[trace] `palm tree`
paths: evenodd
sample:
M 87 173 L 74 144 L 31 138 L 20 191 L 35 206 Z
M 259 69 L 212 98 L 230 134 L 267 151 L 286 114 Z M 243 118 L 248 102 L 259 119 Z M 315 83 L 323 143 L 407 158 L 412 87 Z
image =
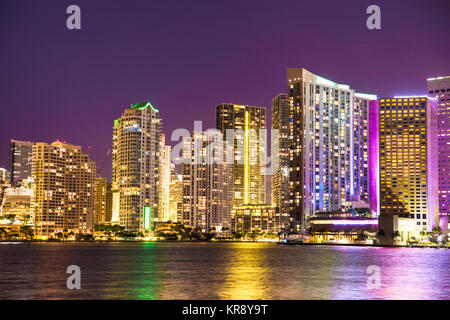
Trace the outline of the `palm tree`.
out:
M 5 227 L 0 227 L 0 238 L 3 240 L 7 240 L 8 236 L 8 233 Z
M 31 226 L 21 226 L 20 229 L 20 234 L 27 240 L 32 240 L 34 236 L 34 232 Z
M 392 236 L 394 239 L 400 237 L 401 237 L 401 235 L 399 231 L 397 230 L 394 232 L 393 232 Z

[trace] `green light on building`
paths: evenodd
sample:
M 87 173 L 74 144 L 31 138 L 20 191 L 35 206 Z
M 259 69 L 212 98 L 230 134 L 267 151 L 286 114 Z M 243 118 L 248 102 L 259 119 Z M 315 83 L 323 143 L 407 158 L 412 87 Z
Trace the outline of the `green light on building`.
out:
M 140 110 L 146 109 L 149 105 L 154 111 L 159 112 L 159 110 L 154 107 L 150 102 L 145 102 L 147 103 L 136 103 L 133 107 L 132 105 L 132 109 L 137 108 Z
M 144 229 L 149 230 L 151 229 L 151 207 L 149 206 L 147 206 L 143 208 L 144 222 Z

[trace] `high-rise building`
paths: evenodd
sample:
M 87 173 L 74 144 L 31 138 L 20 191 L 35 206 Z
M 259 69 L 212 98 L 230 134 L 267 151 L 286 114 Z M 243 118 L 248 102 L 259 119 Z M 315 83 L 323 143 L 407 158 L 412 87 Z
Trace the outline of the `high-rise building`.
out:
M 353 121 L 353 162 L 353 174 L 354 178 L 353 183 L 353 197 L 355 201 L 364 201 L 368 202 L 374 201 L 376 194 L 370 195 L 370 188 L 369 155 L 376 153 L 372 156 L 376 157 L 378 144 L 369 134 L 370 130 L 370 126 L 375 126 L 376 131 L 378 128 L 378 124 L 371 123 L 370 116 L 373 118 L 372 113 L 377 113 L 374 109 L 378 107 L 376 95 L 368 94 L 363 94 L 355 92 L 354 95 L 353 113 L 352 117 Z M 374 144 L 372 152 L 370 149 L 371 144 Z M 374 180 L 377 180 L 378 176 L 374 176 Z
M 23 180 L 31 176 L 32 154 L 33 146 L 33 142 L 23 141 L 11 140 L 10 149 L 10 162 L 11 184 L 15 184 L 19 183 Z
M 134 104 L 125 110 L 120 118 L 114 121 L 113 136 L 112 190 L 113 194 L 113 223 L 118 223 L 128 231 L 149 233 L 154 227 L 154 223 L 158 216 L 158 194 L 160 137 L 162 121 L 159 117 L 159 111 L 148 102 Z
M 111 183 L 107 182 L 106 178 L 100 177 L 95 178 L 95 197 L 94 204 L 95 220 L 95 224 L 106 224 L 111 222 L 112 208 L 112 198 Z
M 183 187 L 183 201 L 182 218 L 180 222 L 189 225 L 205 233 L 214 232 L 220 233 L 225 228 L 230 228 L 230 213 L 232 205 L 232 167 L 231 163 L 227 163 L 227 153 L 230 152 L 226 142 L 218 144 L 216 148 L 211 148 L 211 144 L 214 140 L 214 137 L 209 135 L 208 132 L 194 132 L 192 137 L 185 137 L 183 140 L 182 175 Z M 216 132 L 216 136 L 221 134 Z
M 182 175 L 177 174 L 175 171 L 175 165 L 172 164 L 169 196 L 170 196 L 169 201 L 169 221 L 176 222 L 181 221 L 182 212 L 183 194 L 183 188 Z
M 33 148 L 32 175 L 33 182 L 32 187 L 32 193 L 31 210 L 35 220 L 35 233 L 38 238 L 48 238 L 57 233 L 67 231 L 77 233 L 92 233 L 94 218 L 94 200 L 96 167 L 94 162 L 90 160 L 88 155 L 82 152 L 81 147 L 57 141 L 50 145 L 46 143 L 36 143 Z
M 165 135 L 161 133 L 161 140 L 159 162 L 159 195 L 158 197 L 159 203 L 158 222 L 166 222 L 171 220 L 170 213 L 170 190 L 171 168 L 171 146 L 165 144 Z
M 294 231 L 301 231 L 308 223 L 308 217 L 317 212 L 330 212 L 352 207 L 352 203 L 367 199 L 367 176 L 363 173 L 368 160 L 367 130 L 367 114 L 368 101 L 376 99 L 374 95 L 358 94 L 347 85 L 334 82 L 314 74 L 303 68 L 289 68 L 287 72 L 288 96 L 290 108 L 290 135 L 291 139 L 290 166 L 290 211 Z
M 233 192 L 233 206 L 240 206 L 246 204 L 265 204 L 265 173 L 264 162 L 261 158 L 261 154 L 266 155 L 266 143 L 264 137 L 259 130 L 266 129 L 266 121 L 265 108 L 261 107 L 227 104 L 223 103 L 216 107 L 216 128 L 222 133 L 224 138 L 234 150 L 234 160 L 232 176 Z
M 439 221 L 437 147 L 437 108 L 435 99 L 421 96 L 408 97 L 379 98 L 379 129 L 380 205 L 380 220 L 390 216 L 407 217 L 415 219 L 418 230 L 431 230 Z
M 448 217 L 450 214 L 450 76 L 446 76 L 427 79 L 427 83 L 429 95 L 430 96 L 437 98 L 438 128 L 438 143 L 439 157 L 438 161 L 439 175 L 439 199 L 441 220 L 448 222 Z
M 272 138 L 272 168 L 274 168 L 272 175 L 272 205 L 278 207 L 280 213 L 289 213 L 289 172 L 290 140 L 290 110 L 288 96 L 287 94 L 280 94 L 272 99 L 272 130 L 271 134 Z

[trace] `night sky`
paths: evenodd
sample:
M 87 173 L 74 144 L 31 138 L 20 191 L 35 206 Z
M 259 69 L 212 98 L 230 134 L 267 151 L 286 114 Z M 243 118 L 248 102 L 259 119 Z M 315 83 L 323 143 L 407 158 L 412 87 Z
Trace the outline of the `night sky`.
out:
M 275 1 L 217 0 L 169 1 L 165 0 L 127 1 L 73 0 L 69 1 L 17 0 L 1 0 L 0 5 L 0 101 L 1 105 L 0 146 L 0 167 L 9 168 L 9 139 L 51 142 L 57 139 L 81 146 L 88 151 L 99 166 L 104 162 L 106 152 L 111 146 L 113 120 L 119 117 L 125 107 L 140 101 L 151 101 L 160 111 L 166 136 L 176 128 L 193 129 L 193 120 L 204 120 L 204 129 L 214 127 L 215 105 L 226 102 L 270 107 L 271 97 L 286 90 L 286 67 L 302 67 L 336 82 L 348 84 L 357 91 L 385 96 L 426 93 L 426 77 L 450 75 L 450 17 L 450 0 L 406 1 L 344 1 Z M 66 8 L 73 3 L 81 7 L 81 30 L 71 31 L 66 28 Z M 367 30 L 365 9 L 373 3 L 381 7 L 381 30 Z M 106 160 L 105 174 L 110 177 L 111 157 Z

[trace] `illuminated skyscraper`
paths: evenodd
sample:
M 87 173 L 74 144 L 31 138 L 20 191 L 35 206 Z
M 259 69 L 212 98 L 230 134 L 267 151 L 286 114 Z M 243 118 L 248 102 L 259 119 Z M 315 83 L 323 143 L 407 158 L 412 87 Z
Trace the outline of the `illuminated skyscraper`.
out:
M 376 112 L 373 109 L 373 105 L 376 104 L 377 98 L 375 95 L 356 93 L 354 93 L 353 120 L 353 173 L 354 177 L 353 188 L 353 197 L 355 201 L 367 201 L 371 200 L 370 193 L 369 165 L 370 143 L 376 143 L 376 141 L 370 141 L 369 131 L 371 123 L 369 118 L 372 112 Z M 378 176 L 374 176 L 374 180 L 378 180 Z M 378 129 L 378 125 L 374 123 L 374 124 Z M 375 147 L 379 147 L 377 143 Z M 377 152 L 376 148 L 373 152 Z
M 438 189 L 437 134 L 437 108 L 435 100 L 425 97 L 399 97 L 397 98 L 380 98 L 379 103 L 379 125 L 380 133 L 379 137 L 380 165 L 380 220 L 385 215 L 394 215 L 415 218 L 418 230 L 430 230 L 437 225 L 439 217 Z
M 272 99 L 272 146 L 272 157 L 273 161 L 272 166 L 274 170 L 272 174 L 272 205 L 278 207 L 280 213 L 289 213 L 289 166 L 290 144 L 289 127 L 290 129 L 290 112 L 288 96 L 287 94 L 280 94 Z
M 170 198 L 170 190 L 171 168 L 171 146 L 165 144 L 165 135 L 161 134 L 160 156 L 159 159 L 159 197 L 158 195 L 159 204 L 158 221 L 163 222 L 171 221 L 169 204 Z
M 209 149 L 214 138 L 206 132 L 194 132 L 193 137 L 185 137 L 183 140 L 182 174 L 183 188 L 183 204 L 181 222 L 191 226 L 204 232 L 220 232 L 225 228 L 230 228 L 230 217 L 232 198 L 232 165 L 226 162 L 227 153 L 230 150 L 224 146 L 228 144 L 225 142 L 213 149 Z
M 31 176 L 32 154 L 33 144 L 32 142 L 24 141 L 11 140 L 10 155 L 10 172 L 11 184 L 15 184 L 19 183 L 23 180 Z
M 377 99 L 375 95 L 357 94 L 347 85 L 339 84 L 316 75 L 303 68 L 289 68 L 287 72 L 288 96 L 290 108 L 290 135 L 292 139 L 290 157 L 290 207 L 291 217 L 294 223 L 293 229 L 298 232 L 308 224 L 308 217 L 319 211 L 335 211 L 352 206 L 354 201 L 367 200 L 367 175 L 364 175 L 368 160 L 367 129 L 368 114 L 367 110 L 369 101 Z
M 98 177 L 95 180 L 95 198 L 94 202 L 95 210 L 94 209 L 95 215 L 95 224 L 103 224 L 111 222 L 112 206 L 112 200 L 111 183 L 107 182 L 106 178 Z
M 431 78 L 427 79 L 427 83 L 429 95 L 437 98 L 438 126 L 439 131 L 438 134 L 439 156 L 438 162 L 439 172 L 439 191 L 440 213 L 443 216 L 447 216 L 447 221 L 450 214 L 450 76 L 443 77 Z M 442 217 L 443 221 L 446 218 Z
M 134 104 L 125 110 L 121 117 L 114 121 L 113 136 L 112 190 L 113 194 L 113 210 L 112 216 L 113 223 L 118 223 L 129 231 L 136 232 L 140 231 L 148 233 L 154 226 L 154 222 L 158 215 L 158 192 L 160 135 L 162 122 L 159 116 L 159 111 L 148 102 Z
M 87 233 L 92 232 L 94 217 L 94 200 L 96 167 L 94 162 L 90 160 L 88 155 L 81 152 L 81 147 L 57 141 L 49 145 L 45 143 L 36 143 L 33 148 L 32 174 L 33 184 L 31 206 L 31 210 L 35 220 L 35 235 L 39 238 L 47 238 L 65 230 L 76 233 Z
M 266 155 L 266 146 L 265 139 L 261 140 L 265 142 L 260 144 L 260 129 L 266 129 L 266 121 L 265 108 L 261 107 L 249 106 L 230 104 L 221 104 L 216 107 L 216 128 L 221 131 L 225 139 L 234 149 L 234 160 L 232 176 L 233 190 L 233 206 L 240 206 L 246 204 L 265 204 L 265 175 L 263 162 L 260 156 L 262 154 Z
M 182 211 L 183 195 L 183 190 L 182 175 L 178 175 L 175 171 L 174 165 L 172 164 L 171 176 L 170 185 L 170 189 L 169 196 L 170 194 L 169 205 L 169 219 L 173 222 L 177 222 L 181 220 Z

